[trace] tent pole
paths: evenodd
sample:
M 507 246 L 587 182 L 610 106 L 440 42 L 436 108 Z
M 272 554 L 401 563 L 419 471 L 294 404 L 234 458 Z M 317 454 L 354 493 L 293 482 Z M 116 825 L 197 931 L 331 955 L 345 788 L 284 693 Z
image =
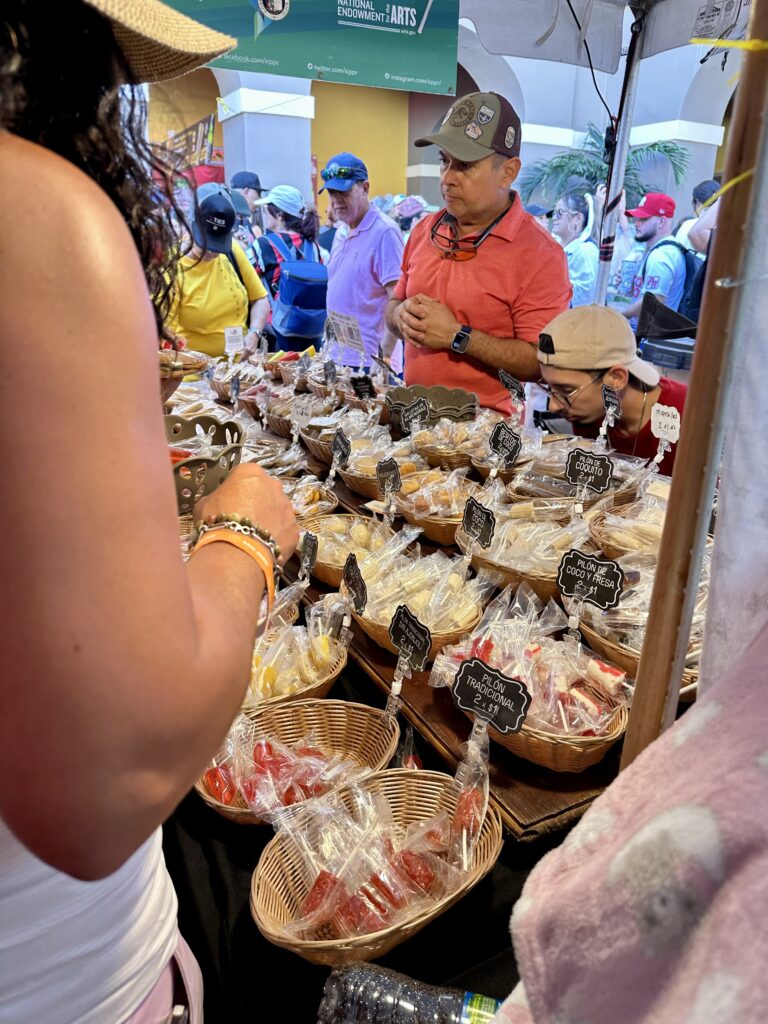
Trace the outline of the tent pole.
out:
M 728 143 L 725 181 L 754 168 L 754 175 L 721 196 L 717 227 L 710 255 L 687 402 L 675 468 L 646 631 L 647 642 L 642 651 L 620 767 L 625 768 L 674 720 L 681 678 L 722 445 L 730 387 L 740 348 L 747 342 L 746 331 L 735 332 L 741 307 L 750 299 L 743 287 L 720 287 L 717 282 L 744 280 L 749 267 L 764 261 L 763 233 L 749 213 L 753 192 L 763 218 L 768 204 L 768 139 L 763 139 L 768 91 L 768 50 L 745 53 Z M 768 0 L 753 0 L 749 37 L 768 40 Z
M 614 202 L 623 190 L 626 165 L 644 45 L 643 20 L 642 14 L 633 24 L 633 30 L 640 34 L 637 44 L 628 51 L 624 80 L 622 108 L 616 135 L 611 184 L 611 195 L 607 196 L 600 241 L 600 257 L 594 302 L 600 306 L 606 303 L 616 229 L 618 221 L 618 201 Z

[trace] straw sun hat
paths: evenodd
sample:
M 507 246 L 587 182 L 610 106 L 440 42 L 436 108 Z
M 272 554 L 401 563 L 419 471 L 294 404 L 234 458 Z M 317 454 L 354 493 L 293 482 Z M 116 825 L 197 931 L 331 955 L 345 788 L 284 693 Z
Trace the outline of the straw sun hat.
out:
M 134 82 L 150 82 L 171 79 L 199 67 L 236 46 L 236 40 L 230 36 L 217 32 L 178 12 L 158 0 L 83 0 L 111 22 L 116 39 L 133 71 Z

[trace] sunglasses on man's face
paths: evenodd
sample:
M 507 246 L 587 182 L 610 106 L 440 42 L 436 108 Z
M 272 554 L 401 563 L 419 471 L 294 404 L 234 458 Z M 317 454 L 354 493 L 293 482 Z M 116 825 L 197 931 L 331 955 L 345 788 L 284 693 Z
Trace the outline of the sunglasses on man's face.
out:
M 321 176 L 324 181 L 335 179 L 348 179 L 359 178 L 359 171 L 356 169 L 336 164 L 332 164 L 321 171 Z

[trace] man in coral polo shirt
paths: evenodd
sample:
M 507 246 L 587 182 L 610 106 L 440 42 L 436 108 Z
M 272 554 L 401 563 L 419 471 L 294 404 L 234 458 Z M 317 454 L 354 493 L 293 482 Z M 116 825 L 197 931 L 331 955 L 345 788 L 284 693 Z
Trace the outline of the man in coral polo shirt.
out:
M 508 414 L 511 402 L 497 375 L 500 368 L 525 381 L 540 377 L 536 348 L 540 331 L 554 316 L 568 308 L 571 292 L 563 248 L 524 210 L 519 196 L 510 189 L 520 170 L 520 120 L 507 99 L 495 93 L 472 93 L 454 102 L 437 133 L 415 141 L 417 146 L 436 145 L 440 147 L 441 189 L 446 208 L 415 225 L 405 250 L 401 276 L 387 310 L 387 323 L 406 343 L 405 381 L 409 384 L 444 384 L 476 392 L 482 405 Z

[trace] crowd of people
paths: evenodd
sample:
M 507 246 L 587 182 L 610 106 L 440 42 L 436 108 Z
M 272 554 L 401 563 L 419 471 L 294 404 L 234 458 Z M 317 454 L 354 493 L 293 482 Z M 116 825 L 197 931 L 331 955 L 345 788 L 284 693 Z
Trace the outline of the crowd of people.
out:
M 217 748 L 239 708 L 273 576 L 295 549 L 298 537 L 293 511 L 278 482 L 253 464 L 241 465 L 196 508 L 196 516 L 218 526 L 198 539 L 187 564 L 179 560 L 176 506 L 158 395 L 156 353 L 159 336 L 218 357 L 233 343 L 247 355 L 267 336 L 278 349 L 319 343 L 326 312 L 355 316 L 361 328 L 364 366 L 382 356 L 411 383 L 443 383 L 476 392 L 483 407 L 511 411 L 498 370 L 542 383 L 579 433 L 593 434 L 602 415 L 601 382 L 621 393 L 623 410 L 608 439 L 620 451 L 647 457 L 651 452 L 650 418 L 655 403 L 684 406 L 685 393 L 639 357 L 630 322 L 645 289 L 674 305 L 682 294 L 684 271 L 673 237 L 675 203 L 657 192 L 626 213 L 643 252 L 637 293 L 623 310 L 593 306 L 594 230 L 604 198 L 569 189 L 552 211 L 526 211 L 513 187 L 520 172 L 521 123 L 511 104 L 497 93 L 472 93 L 452 103 L 439 129 L 415 143 L 439 148 L 442 208 L 397 201 L 401 224 L 371 198 L 368 168 L 353 152 L 338 153 L 321 171 L 333 218 L 326 232 L 298 189 L 277 182 L 266 193 L 254 171 L 197 190 L 188 244 L 175 237 L 172 218 L 152 198 L 164 172 L 146 145 L 139 102 L 125 97 L 125 84 L 181 74 L 227 51 L 234 42 L 151 0 L 128 5 L 101 0 L 48 4 L 7 0 L 0 48 L 0 180 L 9 208 L 28 212 L 6 223 L 2 280 L 5 373 L 0 378 L 0 410 L 13 442 L 6 457 L 3 568 L 3 650 L 13 684 L 6 687 L 0 747 L 0 948 L 3 952 L 0 1018 L 13 1021 L 146 1022 L 169 1018 L 172 1005 L 183 1001 L 194 1023 L 202 1020 L 199 971 L 177 928 L 175 895 L 162 858 L 159 829 Z M 713 206 L 681 232 L 696 247 L 713 227 Z M 593 971 L 581 987 L 587 1004 L 604 980 Z M 29 420 L 26 382 L 35 380 L 36 416 Z M 30 180 L 51 202 L 28 204 Z M 600 922 L 576 943 L 601 941 Z M 59 83 L 56 112 L 50 109 L 51 82 Z M 541 1000 L 532 972 L 525 985 Z M 574 842 L 572 862 L 587 861 Z

